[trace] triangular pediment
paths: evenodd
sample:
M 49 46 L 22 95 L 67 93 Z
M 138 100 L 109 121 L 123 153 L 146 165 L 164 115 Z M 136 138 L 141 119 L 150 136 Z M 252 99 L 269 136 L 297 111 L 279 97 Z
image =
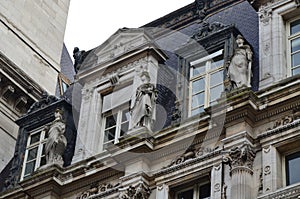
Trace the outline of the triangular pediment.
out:
M 141 28 L 137 28 L 133 29 L 123 28 L 124 29 L 120 29 L 101 45 L 96 48 L 94 52 L 96 55 L 98 60 L 97 63 L 101 63 L 109 61 L 110 59 L 114 59 L 122 55 L 139 48 L 144 45 L 151 42 L 151 37 L 146 33 L 145 29 Z

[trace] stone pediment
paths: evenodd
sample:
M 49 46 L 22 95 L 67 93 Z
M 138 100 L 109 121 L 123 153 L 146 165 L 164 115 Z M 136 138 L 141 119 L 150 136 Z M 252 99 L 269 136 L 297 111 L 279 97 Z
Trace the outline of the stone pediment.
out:
M 120 56 L 128 53 L 131 51 L 136 50 L 152 41 L 151 37 L 146 33 L 145 29 L 141 28 L 131 29 L 125 28 L 121 28 L 123 29 L 120 29 L 101 45 L 100 46 L 96 48 L 94 52 L 97 57 L 97 64 L 101 63 L 106 62 L 112 59 L 114 59 Z

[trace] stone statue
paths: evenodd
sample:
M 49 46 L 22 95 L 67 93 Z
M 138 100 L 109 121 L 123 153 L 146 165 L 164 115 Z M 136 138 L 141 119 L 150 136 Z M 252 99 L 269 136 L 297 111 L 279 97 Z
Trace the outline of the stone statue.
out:
M 140 76 L 141 80 L 143 83 L 137 89 L 136 94 L 131 100 L 130 112 L 131 114 L 131 126 L 134 127 L 142 127 L 142 126 L 146 127 L 150 130 L 151 130 L 151 126 L 152 124 L 155 119 L 155 104 L 157 96 L 157 91 L 154 85 L 150 83 L 150 77 L 148 73 L 148 72 L 143 71 Z
M 82 63 L 83 63 L 84 59 L 86 56 L 86 52 L 83 50 L 80 51 L 78 47 L 75 47 L 73 51 L 74 65 L 74 69 L 76 74 L 77 74 L 79 70 Z
M 244 38 L 240 35 L 238 35 L 236 41 L 236 42 L 238 46 L 235 50 L 234 54 L 231 60 L 228 70 L 228 75 L 231 82 L 231 84 L 232 88 L 236 88 L 244 86 L 249 87 L 251 87 L 251 78 L 252 74 L 251 70 L 252 64 L 252 54 L 253 54 L 249 45 L 244 45 Z
M 50 126 L 46 128 L 46 133 L 48 134 L 48 138 L 46 143 L 45 148 L 46 161 L 47 165 L 53 164 L 55 163 L 61 166 L 63 166 L 63 156 L 67 143 L 66 137 L 64 136 L 65 128 L 65 124 L 62 119 L 62 110 L 58 109 L 56 109 L 55 114 L 55 119 L 51 124 Z

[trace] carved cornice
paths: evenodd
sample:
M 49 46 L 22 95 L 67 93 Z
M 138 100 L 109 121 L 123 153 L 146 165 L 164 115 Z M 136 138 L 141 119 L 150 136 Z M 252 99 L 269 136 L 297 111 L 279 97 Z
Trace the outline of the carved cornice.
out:
M 189 167 L 189 166 L 194 165 L 196 164 L 213 158 L 219 156 L 222 154 L 222 150 L 219 149 L 212 152 L 204 155 L 200 155 L 201 153 L 197 157 L 191 158 L 187 160 L 182 162 L 178 162 L 178 164 L 173 165 L 168 168 L 163 168 L 158 172 L 153 175 L 156 177 L 157 177 L 168 174 L 174 172 L 178 172 L 178 170 Z
M 50 96 L 45 92 L 44 92 L 42 97 L 40 101 L 34 103 L 30 108 L 27 113 L 28 114 L 32 113 L 33 112 L 46 107 L 50 105 L 59 100 L 57 97 L 50 95 Z
M 299 198 L 300 196 L 300 184 L 289 187 L 284 188 L 286 189 L 282 189 L 279 191 L 273 192 L 273 193 L 257 197 L 259 198 L 257 199 L 290 199 Z
M 104 197 L 118 192 L 118 189 L 120 185 L 120 183 L 113 184 L 109 183 L 99 184 L 100 183 L 95 183 L 91 185 L 89 189 L 83 192 L 78 196 L 75 198 L 78 199 L 92 198 L 94 199 L 99 198 L 103 198 Z
M 218 32 L 221 31 L 226 28 L 230 27 L 230 25 L 225 25 L 219 22 L 217 22 L 209 23 L 205 21 L 202 26 L 196 33 L 195 32 L 191 38 L 196 40 L 200 40 L 204 38 L 209 36 L 210 35 Z
M 42 96 L 43 89 L 36 83 L 17 66 L 10 60 L 4 55 L 0 52 L 0 68 L 1 74 L 3 70 L 4 76 L 8 76 L 15 81 L 18 82 L 19 86 L 21 86 L 22 87 L 17 89 L 22 90 L 22 92 L 26 91 L 26 95 L 27 95 L 34 101 L 40 98 L 41 94 Z

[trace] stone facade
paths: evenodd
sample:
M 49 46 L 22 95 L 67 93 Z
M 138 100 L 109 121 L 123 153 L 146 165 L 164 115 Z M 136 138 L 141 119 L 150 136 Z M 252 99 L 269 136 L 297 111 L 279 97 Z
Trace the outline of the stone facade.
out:
M 274 6 L 284 14 L 283 20 L 287 20 L 296 13 L 300 12 L 297 1 L 238 1 L 199 0 L 140 28 L 121 28 L 99 47 L 86 52 L 75 78 L 75 84 L 65 100 L 59 100 L 48 96 L 40 103 L 36 103 L 31 112 L 17 122 L 21 127 L 19 142 L 10 174 L 5 191 L 0 194 L 2 198 L 70 198 L 170 199 L 235 199 L 300 198 L 300 177 L 298 168 L 300 160 L 299 129 L 300 120 L 300 76 L 296 74 L 278 77 L 275 82 L 264 81 L 260 75 L 266 70 L 273 74 L 282 71 L 295 70 L 288 67 L 289 62 L 271 47 L 270 54 L 274 62 L 267 65 L 258 50 L 264 46 L 264 29 L 260 26 L 269 24 L 273 18 L 272 12 L 256 12 L 266 6 Z M 53 114 L 57 107 L 64 107 L 67 112 L 65 118 L 75 119 L 77 112 L 71 111 L 71 102 L 81 100 L 80 111 L 75 103 L 72 107 L 79 111 L 78 122 L 66 121 L 68 131 L 64 133 L 67 139 L 67 148 L 63 158 L 67 158 L 67 164 L 33 168 L 29 164 L 33 161 L 28 154 L 36 146 L 42 146 L 45 139 L 38 145 L 30 144 L 34 134 L 54 119 Z M 132 97 L 143 83 L 140 78 L 141 74 L 150 74 L 150 82 L 157 90 L 157 97 L 155 106 L 156 118 L 153 129 L 131 125 L 130 114 L 130 106 Z M 251 86 L 247 85 L 231 88 L 228 69 L 238 47 L 235 42 L 241 34 L 245 39 L 245 46 L 253 52 Z M 277 27 L 273 26 L 270 30 L 277 34 Z M 282 45 L 280 51 L 288 53 Z M 286 43 L 299 35 L 287 39 Z M 148 107 L 152 104 L 144 102 Z M 44 156 L 40 152 L 40 160 Z M 276 59 L 282 59 L 282 63 Z
M 34 1 L 27 0 L 23 1 L 0 1 L 0 41 L 1 45 L 0 50 L 0 137 L 0 172 L 7 165 L 13 156 L 18 132 L 18 127 L 15 123 L 16 120 L 26 113 L 32 104 L 41 98 L 43 91 L 54 94 L 56 88 L 58 76 L 61 70 L 60 64 L 61 54 L 63 47 L 63 40 L 69 4 L 69 0 L 55 1 Z

